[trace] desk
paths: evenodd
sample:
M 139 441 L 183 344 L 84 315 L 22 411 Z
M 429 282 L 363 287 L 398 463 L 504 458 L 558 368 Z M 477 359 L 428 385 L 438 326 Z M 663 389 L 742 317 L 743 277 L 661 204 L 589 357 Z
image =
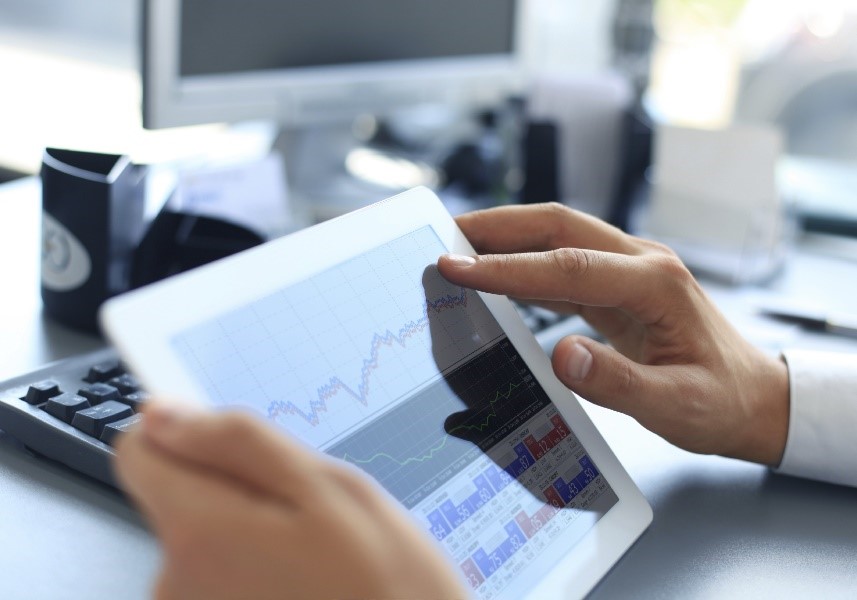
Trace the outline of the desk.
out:
M 853 596 L 857 586 L 857 490 L 774 475 L 763 467 L 723 458 L 694 455 L 675 448 L 626 417 L 588 405 L 588 412 L 655 510 L 653 525 L 595 589 L 591 598 L 762 597 L 809 595 L 828 598 Z M 8 437 L 0 441 L 0 597 L 13 599 L 100 598 L 146 598 L 159 561 L 159 548 L 136 514 L 113 490 L 76 476 L 56 465 L 26 455 Z M 30 179 L 0 187 L 0 253 L 4 286 L 3 312 L 0 316 L 0 379 L 5 379 L 51 360 L 100 346 L 99 340 L 71 332 L 42 318 L 37 281 L 39 203 L 37 181 Z M 705 287 L 744 333 L 769 349 L 786 339 L 799 345 L 857 351 L 857 342 L 807 334 L 759 319 L 750 305 L 787 295 L 809 301 L 834 300 L 833 309 L 850 309 L 857 278 L 857 260 L 830 258 L 811 244 L 800 247 L 785 272 L 768 287 L 735 289 L 708 282 Z
M 12 600 L 77 598 L 84 599 L 145 598 L 156 573 L 160 556 L 156 541 L 146 529 L 140 517 L 115 490 L 78 476 L 60 466 L 25 453 L 9 438 L 0 433 L 0 598 Z M 102 340 L 71 331 L 42 316 L 38 282 L 40 202 L 38 180 L 31 178 L 0 186 L 0 276 L 3 282 L 0 327 L 0 381 L 30 370 L 37 365 L 104 346 Z

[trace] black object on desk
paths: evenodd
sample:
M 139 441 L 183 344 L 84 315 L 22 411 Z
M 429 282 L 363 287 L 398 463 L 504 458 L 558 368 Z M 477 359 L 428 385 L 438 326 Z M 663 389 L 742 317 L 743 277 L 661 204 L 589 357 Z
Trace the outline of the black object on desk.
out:
M 840 315 L 832 314 L 828 315 L 806 311 L 791 309 L 762 309 L 762 314 L 777 320 L 798 325 L 804 329 L 848 337 L 857 338 L 857 317 L 849 315 Z
M 46 312 L 64 325 L 95 332 L 97 328 L 96 315 L 98 307 L 108 298 L 128 289 L 130 258 L 142 232 L 144 204 L 144 169 L 132 164 L 127 156 L 48 148 L 44 154 L 41 176 L 43 217 L 42 236 L 41 292 Z
M 242 226 L 212 217 L 183 213 L 164 208 L 150 225 L 134 256 L 131 269 L 130 288 L 136 288 L 250 248 L 266 241 L 262 236 Z
M 64 325 L 94 333 L 98 331 L 96 314 L 101 304 L 110 297 L 255 246 L 265 241 L 262 236 L 242 226 L 217 218 L 163 209 L 147 228 L 144 222 L 144 185 L 146 168 L 134 164 L 125 156 L 49 148 L 44 153 L 42 172 L 42 203 L 43 207 L 41 289 L 45 310 L 50 316 Z

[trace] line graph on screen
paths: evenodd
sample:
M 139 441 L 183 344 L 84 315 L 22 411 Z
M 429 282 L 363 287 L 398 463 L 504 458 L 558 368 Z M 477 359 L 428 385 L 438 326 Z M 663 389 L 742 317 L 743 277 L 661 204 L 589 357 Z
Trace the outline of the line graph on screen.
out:
M 510 382 L 505 390 L 497 390 L 493 398 L 487 402 L 488 411 L 478 422 L 459 425 L 451 428 L 443 435 L 429 448 L 419 455 L 400 458 L 386 452 L 379 452 L 364 458 L 356 457 L 346 453 L 342 458 L 347 461 L 360 466 L 367 465 L 382 460 L 389 461 L 400 467 L 405 467 L 413 463 L 421 463 L 431 460 L 445 448 L 450 439 L 466 432 L 472 432 L 483 433 L 499 415 L 496 406 L 501 400 L 508 400 L 516 388 L 521 387 L 521 383 Z
M 448 283 L 433 267 L 439 255 L 447 251 L 431 227 L 425 227 L 385 244 L 226 315 L 177 336 L 173 343 L 215 405 L 249 408 L 312 445 L 321 446 L 385 410 L 441 376 L 442 371 L 473 354 L 503 333 L 477 293 Z
M 268 407 L 268 419 L 275 420 L 282 415 L 297 415 L 313 427 L 320 424 L 320 413 L 327 412 L 329 400 L 341 393 L 368 407 L 371 376 L 380 366 L 380 357 L 382 348 L 397 345 L 404 350 L 407 346 L 408 340 L 428 328 L 431 314 L 458 307 L 467 308 L 468 292 L 465 288 L 459 288 L 459 292 L 456 296 L 449 294 L 433 301 L 426 302 L 423 316 L 417 320 L 408 322 L 395 333 L 388 329 L 382 334 L 375 333 L 370 344 L 369 356 L 364 359 L 358 384 L 352 387 L 338 376 L 333 376 L 317 390 L 318 399 L 310 401 L 309 410 L 305 410 L 293 402 L 280 400 L 272 402 Z

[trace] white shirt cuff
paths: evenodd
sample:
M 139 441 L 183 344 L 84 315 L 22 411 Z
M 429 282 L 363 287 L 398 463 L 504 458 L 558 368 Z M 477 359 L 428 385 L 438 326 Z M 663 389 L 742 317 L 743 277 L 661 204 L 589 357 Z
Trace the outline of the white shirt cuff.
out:
M 793 350 L 782 353 L 789 367 L 790 393 L 790 415 L 789 430 L 783 459 L 776 472 L 833 483 L 857 486 L 857 355 L 823 352 Z

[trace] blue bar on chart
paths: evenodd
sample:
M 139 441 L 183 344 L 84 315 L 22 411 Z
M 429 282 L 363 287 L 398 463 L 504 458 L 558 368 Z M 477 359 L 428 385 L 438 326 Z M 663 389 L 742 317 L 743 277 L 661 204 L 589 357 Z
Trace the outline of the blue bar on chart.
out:
M 442 503 L 440 508 L 441 512 L 453 529 L 457 528 L 460 525 L 489 501 L 495 494 L 484 475 L 479 475 L 473 481 L 476 490 L 457 504 L 453 500 L 448 499 Z
M 477 476 L 472 482 L 475 489 L 472 493 L 457 503 L 450 499 L 443 502 L 440 507 L 427 515 L 430 530 L 436 539 L 442 540 L 492 499 L 496 494 L 495 489 L 491 486 L 486 473 Z
M 498 546 L 489 552 L 482 548 L 477 549 L 471 557 L 486 578 L 491 576 L 495 572 L 526 543 L 526 538 L 523 533 L 515 522 L 511 521 L 505 525 L 504 529 L 507 536 Z
M 598 472 L 591 460 L 588 456 L 584 456 L 578 462 L 582 470 L 575 476 L 567 481 L 560 477 L 555 480 L 553 484 L 554 489 L 558 492 L 564 504 L 568 504 L 592 481 L 598 476 Z
M 514 479 L 506 471 L 501 469 L 495 465 L 491 465 L 484 473 L 494 490 L 499 493 L 501 491 L 511 483 Z
M 535 463 L 535 460 L 523 442 L 518 444 L 513 448 L 517 458 L 503 469 L 505 471 L 512 477 L 516 479 Z
M 524 443 L 520 443 L 513 447 L 514 454 L 510 452 L 496 460 L 501 463 L 508 461 L 505 467 L 501 469 L 494 465 L 488 468 L 484 474 L 496 492 L 499 492 L 520 476 L 531 466 L 536 462 L 532 455 L 526 447 Z
M 441 541 L 452 532 L 452 529 L 438 509 L 428 514 L 428 518 L 431 532 L 437 540 Z

